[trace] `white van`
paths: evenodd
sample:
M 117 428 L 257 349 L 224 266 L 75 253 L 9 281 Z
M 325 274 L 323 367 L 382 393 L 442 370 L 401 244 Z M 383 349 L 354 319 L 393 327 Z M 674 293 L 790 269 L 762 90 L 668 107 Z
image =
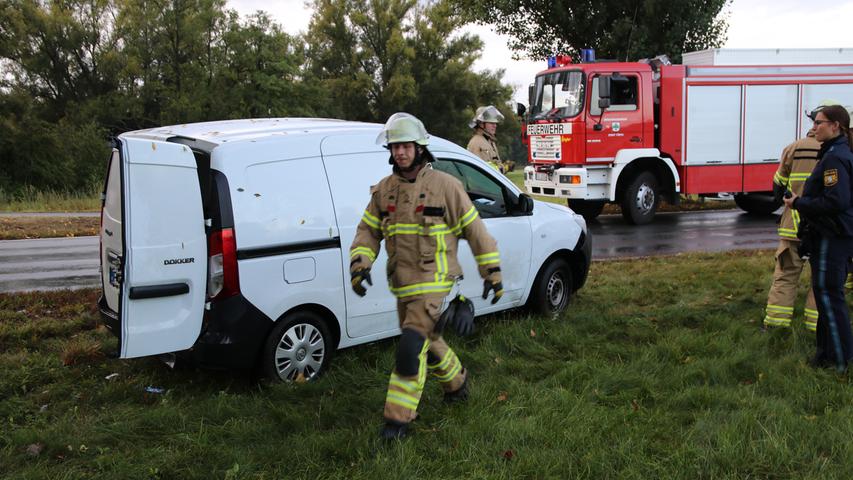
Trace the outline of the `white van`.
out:
M 121 359 L 185 351 L 203 365 L 242 368 L 260 365 L 267 375 L 285 380 L 310 379 L 327 367 L 332 351 L 400 334 L 395 299 L 384 280 L 386 255 L 383 248 L 374 265 L 374 284 L 363 299 L 350 290 L 349 248 L 373 186 L 391 171 L 388 151 L 374 142 L 382 125 L 323 119 L 284 118 L 200 123 L 129 132 L 119 136 L 107 168 L 100 233 L 103 294 L 98 304 L 105 324 L 118 336 Z M 501 256 L 505 294 L 496 305 L 481 299 L 482 283 L 467 242 L 460 242 L 458 258 L 465 274 L 457 288 L 474 302 L 478 315 L 525 305 L 543 313 L 564 311 L 571 295 L 585 283 L 590 263 L 591 245 L 584 220 L 566 207 L 531 200 L 508 179 L 459 146 L 432 136 L 428 147 L 437 159 L 433 166 L 460 179 L 497 242 Z

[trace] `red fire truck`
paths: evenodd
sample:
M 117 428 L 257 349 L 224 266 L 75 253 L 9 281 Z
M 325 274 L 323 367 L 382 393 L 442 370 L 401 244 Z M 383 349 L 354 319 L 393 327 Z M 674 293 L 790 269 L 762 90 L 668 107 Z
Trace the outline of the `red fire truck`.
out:
M 772 199 L 772 180 L 782 148 L 807 133 L 812 124 L 805 114 L 829 98 L 847 106 L 853 105 L 853 63 L 813 65 L 670 65 L 665 57 L 641 62 L 572 63 L 567 55 L 549 59 L 549 68 L 539 73 L 530 89 L 530 107 L 526 114 L 525 140 L 528 146 L 529 164 L 524 170 L 525 188 L 531 194 L 568 199 L 569 207 L 588 218 L 595 218 L 607 203 L 619 204 L 626 221 L 637 225 L 651 222 L 661 199 L 678 204 L 681 195 L 717 196 L 731 193 L 739 207 L 751 213 L 770 214 L 780 206 Z

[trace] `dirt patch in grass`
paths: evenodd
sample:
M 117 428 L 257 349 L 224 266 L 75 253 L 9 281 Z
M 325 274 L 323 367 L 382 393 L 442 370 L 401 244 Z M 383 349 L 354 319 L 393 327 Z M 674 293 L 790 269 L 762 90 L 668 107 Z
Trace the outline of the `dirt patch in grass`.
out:
M 59 237 L 72 237 L 97 235 L 99 228 L 99 217 L 76 217 L 70 216 L 68 217 L 0 217 L 0 240 L 25 239 Z

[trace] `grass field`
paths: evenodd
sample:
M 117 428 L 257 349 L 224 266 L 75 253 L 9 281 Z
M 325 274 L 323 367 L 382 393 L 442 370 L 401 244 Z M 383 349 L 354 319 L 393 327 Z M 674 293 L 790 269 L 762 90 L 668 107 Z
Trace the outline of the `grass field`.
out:
M 94 291 L 0 295 L 0 470 L 5 478 L 71 479 L 76 478 L 211 478 L 248 479 L 301 478 L 411 479 L 628 478 L 848 478 L 852 475 L 853 392 L 846 376 L 806 366 L 814 338 L 797 323 L 791 331 L 758 332 L 773 263 L 771 251 L 704 255 L 593 263 L 589 282 L 559 319 L 531 317 L 519 311 L 478 319 L 478 332 L 470 339 L 448 339 L 472 373 L 472 396 L 465 405 L 444 406 L 436 383 L 428 382 L 414 436 L 402 443 L 382 444 L 377 438 L 388 372 L 393 367 L 393 340 L 338 352 L 327 374 L 314 383 L 289 385 L 260 382 L 245 373 L 169 368 L 154 359 L 117 360 L 106 357 L 117 344 L 97 322 Z M 163 394 L 145 393 L 148 385 L 165 389 Z
M 80 217 L 64 216 L 62 217 L 0 217 L 0 240 L 58 237 L 73 237 L 98 234 L 100 217 Z
M 24 189 L 14 194 L 0 188 L 0 212 L 75 212 L 98 211 L 100 207 L 100 185 L 92 187 L 89 192 L 62 192 L 47 190 L 40 190 L 32 188 Z

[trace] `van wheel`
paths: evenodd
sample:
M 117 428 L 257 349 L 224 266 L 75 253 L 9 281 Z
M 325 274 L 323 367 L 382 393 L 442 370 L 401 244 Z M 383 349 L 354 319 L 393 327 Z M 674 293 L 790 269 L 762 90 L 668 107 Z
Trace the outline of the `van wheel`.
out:
M 650 172 L 642 172 L 629 184 L 623 194 L 621 204 L 621 211 L 625 220 L 632 224 L 639 225 L 650 223 L 654 217 L 660 200 L 659 195 L 657 178 Z
M 565 311 L 569 303 L 572 290 L 572 277 L 570 268 L 566 261 L 561 258 L 555 258 L 546 264 L 536 277 L 527 306 L 532 311 L 538 314 L 555 316 Z
M 332 337 L 322 318 L 313 312 L 303 311 L 293 313 L 278 321 L 264 345 L 262 361 L 264 375 L 270 379 L 288 382 L 313 380 L 327 368 L 333 347 Z

